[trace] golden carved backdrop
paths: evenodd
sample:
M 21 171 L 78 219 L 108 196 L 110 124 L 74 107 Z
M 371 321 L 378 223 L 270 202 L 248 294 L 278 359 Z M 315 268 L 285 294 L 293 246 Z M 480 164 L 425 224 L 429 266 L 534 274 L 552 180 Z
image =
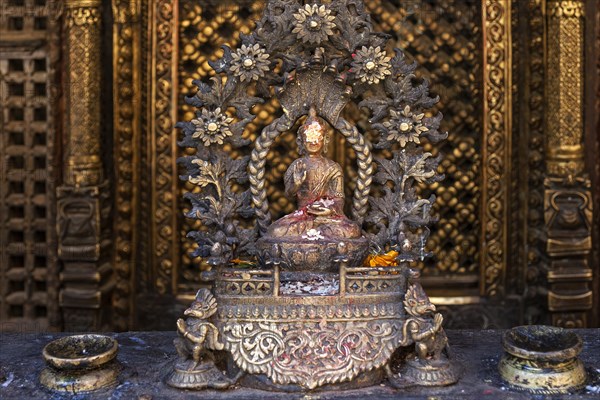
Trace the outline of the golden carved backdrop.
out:
M 543 133 L 546 118 L 566 111 L 545 98 L 548 57 L 554 48 L 582 49 L 584 17 L 581 13 L 585 2 L 527 1 L 376 1 L 366 3 L 378 28 L 395 38 L 395 45 L 402 48 L 420 64 L 419 75 L 432 81 L 433 91 L 441 96 L 439 107 L 445 115 L 443 128 L 449 131 L 449 139 L 442 147 L 430 150 L 444 154 L 442 168 L 447 180 L 431 188 L 437 196 L 436 207 L 440 220 L 427 245 L 437 256 L 422 266 L 423 278 L 429 292 L 459 327 L 469 314 L 482 326 L 514 323 L 520 319 L 534 321 L 544 312 L 548 270 L 554 268 L 546 244 L 549 215 L 545 204 L 548 188 L 543 184 L 555 171 L 549 169 L 554 159 L 546 160 L 544 145 L 562 143 L 559 135 L 548 138 Z M 199 285 L 199 261 L 189 258 L 194 245 L 184 236 L 192 227 L 182 216 L 181 194 L 187 190 L 177 179 L 174 142 L 178 134 L 171 130 L 173 122 L 191 117 L 191 109 L 183 104 L 182 97 L 193 93 L 192 79 L 205 79 L 212 73 L 207 60 L 218 58 L 222 44 L 236 47 L 238 32 L 248 33 L 264 2 L 204 2 L 181 0 L 177 4 L 156 2 L 147 10 L 154 47 L 150 49 L 150 60 L 157 69 L 149 71 L 149 104 L 157 104 L 144 131 L 157 133 L 150 141 L 148 160 L 157 160 L 147 175 L 149 187 L 158 182 L 153 204 L 142 205 L 142 220 L 152 221 L 149 231 L 151 247 L 141 249 L 142 255 L 150 260 L 146 282 L 162 293 L 171 293 L 183 299 Z M 272 213 L 280 215 L 294 208 L 282 194 L 282 174 L 295 156 L 294 135 L 288 134 L 282 137 L 269 157 L 268 193 Z M 559 298 L 582 297 L 590 278 L 588 265 L 580 265 L 579 272 L 569 271 L 556 278 L 560 292 L 562 279 L 571 279 L 580 272 L 583 280 L 557 294 Z M 346 168 L 346 190 L 352 190 L 354 161 L 352 152 L 339 139 L 331 150 L 333 156 Z M 278 114 L 274 101 L 256 108 L 257 119 L 247 128 L 246 137 L 253 137 Z M 578 312 L 569 314 L 562 324 L 586 324 L 582 312 L 588 306 L 585 301 L 565 300 Z M 561 27 L 549 32 L 553 20 L 548 18 L 547 9 L 564 10 L 558 23 L 578 29 L 570 35 L 561 34 Z M 578 96 L 577 81 L 568 81 L 557 79 L 556 97 Z M 355 109 L 348 109 L 346 115 L 364 131 L 369 131 L 365 116 Z M 583 73 L 571 59 L 567 64 L 576 78 L 582 79 Z M 162 193 L 171 188 L 177 189 L 178 196 L 166 198 Z M 556 159 L 556 164 L 564 165 L 571 161 L 569 156 Z M 559 35 L 545 51 L 546 37 Z M 497 301 L 508 301 L 509 306 L 495 307 Z M 551 66 L 562 63 L 560 52 Z M 579 253 L 589 253 L 589 249 L 578 245 Z M 575 124 L 570 130 L 583 132 L 583 128 Z M 570 114 L 582 114 L 575 106 Z M 451 305 L 463 305 L 459 313 Z M 523 39 L 515 43 L 513 35 Z M 551 106 L 556 112 L 546 113 Z
M 193 93 L 192 79 L 207 79 L 212 73 L 207 61 L 221 56 L 220 45 L 238 46 L 238 33 L 249 33 L 264 6 L 265 1 L 165 0 L 68 0 L 64 1 L 0 0 L 3 35 L 0 75 L 3 100 L 0 154 L 6 164 L 0 176 L 0 231 L 1 291 L 0 320 L 71 329 L 171 329 L 179 308 L 200 285 L 201 260 L 192 259 L 193 244 L 185 235 L 194 226 L 182 215 L 187 206 L 181 195 L 191 189 L 178 179 L 179 135 L 174 123 L 191 117 L 192 109 L 184 104 L 184 97 Z M 586 326 L 592 306 L 592 270 L 598 263 L 598 243 L 592 241 L 592 192 L 598 189 L 597 152 L 588 151 L 587 165 L 583 165 L 585 149 L 597 147 L 594 94 L 583 89 L 597 87 L 596 73 L 586 73 L 598 56 L 596 18 L 600 7 L 592 0 L 370 0 L 365 2 L 377 29 L 391 35 L 395 44 L 420 65 L 417 76 L 430 80 L 450 139 L 430 152 L 444 155 L 440 168 L 447 180 L 426 189 L 436 194 L 435 212 L 440 216 L 427 245 L 436 257 L 414 267 L 422 270 L 422 282 L 451 327 L 487 327 L 549 321 L 564 326 Z M 294 206 L 283 194 L 282 175 L 296 155 L 294 134 L 288 132 L 277 140 L 267 162 L 268 199 L 274 216 L 290 212 Z M 329 154 L 345 167 L 347 193 L 354 189 L 354 152 L 338 137 Z M 279 113 L 276 101 L 255 107 L 257 119 L 248 126 L 244 136 L 254 138 Z M 349 106 L 344 116 L 369 135 L 367 115 Z M 40 168 L 53 178 L 42 187 Z
M 377 26 L 396 39 L 395 45 L 404 49 L 421 65 L 419 75 L 432 81 L 434 93 L 440 94 L 439 108 L 446 114 L 443 127 L 450 133 L 449 140 L 441 148 L 428 150 L 446 155 L 442 168 L 448 179 L 432 188 L 437 196 L 436 210 L 440 215 L 439 229 L 434 230 L 428 247 L 438 256 L 420 267 L 423 271 L 423 278 L 440 303 L 478 303 L 481 295 L 494 295 L 503 288 L 503 274 L 506 269 L 508 253 L 506 233 L 508 192 L 508 145 L 510 141 L 510 93 L 505 97 L 497 95 L 499 90 L 506 91 L 509 86 L 510 10 L 503 2 L 493 2 L 486 6 L 481 1 L 407 2 L 369 1 L 367 5 Z M 177 10 L 177 31 L 171 31 L 177 41 L 178 60 L 171 59 L 173 92 L 177 92 L 179 108 L 169 111 L 178 120 L 189 118 L 191 110 L 181 105 L 181 95 L 190 93 L 192 80 L 209 76 L 211 72 L 207 59 L 216 59 L 222 44 L 237 46 L 237 32 L 248 32 L 262 8 L 262 2 L 253 2 L 246 6 L 180 1 Z M 198 283 L 198 260 L 192 261 L 188 255 L 194 248 L 184 235 L 191 227 L 178 211 L 186 205 L 173 199 L 170 203 L 158 200 L 152 214 L 171 215 L 173 231 L 154 231 L 160 250 L 153 253 L 157 287 L 163 291 L 170 286 L 178 294 L 191 292 Z M 295 156 L 294 135 L 288 134 L 281 138 L 269 159 L 269 199 L 275 216 L 292 211 L 294 206 L 283 196 L 281 176 Z M 346 189 L 352 191 L 355 165 L 352 152 L 347 150 L 340 139 L 334 150 L 337 160 L 346 167 Z M 276 116 L 276 106 L 273 102 L 258 109 L 256 121 L 249 126 L 247 136 L 255 135 Z M 169 181 L 182 192 L 189 189 L 177 184 L 173 167 L 164 169 L 173 160 L 171 156 L 157 167 L 153 181 Z M 346 112 L 364 131 L 369 129 L 359 110 L 351 109 Z M 482 100 L 485 91 L 496 95 L 491 109 L 484 116 Z M 482 29 L 489 29 L 497 34 L 484 45 Z M 154 157 L 161 162 L 166 152 L 156 147 Z M 486 52 L 493 53 L 493 63 L 482 63 Z M 174 261 L 173 257 L 182 246 L 186 251 L 183 257 Z M 168 235 L 176 232 L 181 245 L 174 243 Z M 480 252 L 484 236 L 488 252 Z M 485 171 L 483 161 L 485 157 L 492 160 Z M 484 173 L 489 177 L 489 184 L 482 181 Z M 170 246 L 173 251 L 162 252 Z

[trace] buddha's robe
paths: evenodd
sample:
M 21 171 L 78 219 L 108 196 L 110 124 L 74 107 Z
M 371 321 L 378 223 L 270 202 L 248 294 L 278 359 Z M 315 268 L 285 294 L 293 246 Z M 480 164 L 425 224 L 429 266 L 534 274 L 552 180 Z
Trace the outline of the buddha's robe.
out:
M 321 156 L 311 157 L 307 156 L 296 160 L 290 165 L 284 177 L 286 195 L 290 197 L 297 196 L 298 210 L 272 223 L 267 232 L 266 236 L 275 237 L 299 237 L 307 239 L 320 237 L 330 240 L 348 238 L 358 238 L 362 235 L 360 226 L 346 217 L 343 212 L 344 198 L 342 167 L 335 162 Z M 294 179 L 294 175 L 302 177 L 305 171 L 307 176 L 298 186 Z M 330 215 L 314 215 L 317 213 L 325 213 Z

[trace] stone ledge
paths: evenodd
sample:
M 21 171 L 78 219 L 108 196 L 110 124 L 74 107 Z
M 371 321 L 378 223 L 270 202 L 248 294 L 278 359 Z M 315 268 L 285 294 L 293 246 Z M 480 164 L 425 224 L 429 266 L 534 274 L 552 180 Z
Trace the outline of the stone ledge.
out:
M 226 399 L 305 399 L 303 394 L 274 393 L 250 389 L 192 392 L 172 389 L 163 383 L 164 376 L 171 370 L 176 354 L 172 342 L 176 336 L 174 332 L 134 332 L 111 334 L 120 344 L 118 359 L 123 366 L 118 385 L 114 388 L 92 394 L 72 395 L 53 394 L 38 384 L 38 376 L 45 365 L 41 355 L 43 347 L 50 341 L 67 334 L 31 333 L 0 333 L 0 399 L 44 398 L 63 399 L 180 399 L 189 398 Z M 458 384 L 443 388 L 413 388 L 400 391 L 384 385 L 364 389 L 332 393 L 310 393 L 310 399 L 371 399 L 425 398 L 430 397 L 472 399 L 530 399 L 532 395 L 511 390 L 501 383 L 496 367 L 502 353 L 501 338 L 502 331 L 464 331 L 447 331 L 455 358 L 465 367 L 465 372 Z M 600 329 L 577 330 L 585 343 L 581 359 L 594 376 L 590 385 L 600 391 Z M 598 394 L 588 389 L 575 396 L 552 396 L 552 398 L 598 398 Z

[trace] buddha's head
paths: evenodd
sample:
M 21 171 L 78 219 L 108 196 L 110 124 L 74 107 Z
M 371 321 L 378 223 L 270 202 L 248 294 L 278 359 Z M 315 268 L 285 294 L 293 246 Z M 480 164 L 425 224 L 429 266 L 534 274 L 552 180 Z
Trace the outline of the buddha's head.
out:
M 326 130 L 325 123 L 322 119 L 318 117 L 314 108 L 311 108 L 308 118 L 306 120 L 299 130 L 297 140 L 299 154 L 302 156 L 309 155 L 326 155 L 329 141 L 329 135 Z

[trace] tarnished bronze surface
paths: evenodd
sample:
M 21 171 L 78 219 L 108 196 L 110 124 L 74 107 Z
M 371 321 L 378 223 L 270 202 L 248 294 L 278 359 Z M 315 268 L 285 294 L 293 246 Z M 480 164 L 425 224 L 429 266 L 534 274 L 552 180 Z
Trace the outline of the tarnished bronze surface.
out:
M 220 342 L 217 327 L 206 320 L 214 315 L 217 310 L 217 303 L 211 292 L 206 289 L 200 289 L 196 295 L 196 299 L 184 313 L 186 320 L 180 319 L 176 322 L 179 336 L 174 342 L 176 348 L 181 360 L 175 366 L 173 371 L 167 378 L 167 385 L 182 389 L 202 389 L 206 388 L 225 389 L 229 387 L 233 381 L 227 378 L 223 374 L 214 364 L 214 360 L 206 350 L 223 350 L 224 344 Z
M 259 215 L 268 207 L 267 200 L 261 196 L 261 186 L 266 187 L 265 183 L 251 175 L 253 202 L 257 210 L 262 237 L 256 243 L 259 254 L 266 259 L 278 260 L 284 270 L 312 272 L 337 272 L 336 256 L 345 255 L 351 268 L 361 266 L 369 250 L 369 242 L 362 232 L 361 223 L 365 216 L 367 196 L 371 185 L 360 184 L 364 189 L 355 193 L 353 212 L 356 222 L 344 215 L 344 176 L 340 165 L 327 158 L 327 148 L 331 138 L 325 122 L 316 115 L 316 105 L 320 104 L 325 115 L 335 121 L 347 102 L 336 100 L 348 98 L 350 91 L 340 82 L 335 83 L 335 74 L 324 74 L 316 68 L 311 68 L 308 74 L 299 73 L 298 82 L 286 91 L 287 95 L 279 95 L 284 110 L 294 109 L 294 102 L 303 98 L 306 103 L 313 105 L 306 120 L 298 131 L 297 145 L 300 157 L 289 166 L 284 176 L 286 196 L 296 197 L 297 210 L 269 224 L 271 214 Z M 362 146 L 363 153 L 366 157 L 360 168 L 367 180 L 371 179 L 373 169 L 371 159 L 366 146 Z M 336 90 L 323 91 L 320 96 L 315 96 L 319 85 L 333 86 Z M 260 162 L 259 152 L 252 152 L 258 157 L 248 166 L 260 175 L 256 161 Z M 315 83 L 307 85 L 300 80 L 311 81 L 311 74 Z M 267 153 L 268 147 L 261 151 Z
M 279 257 L 285 265 L 284 269 L 292 271 L 305 271 L 307 270 L 325 272 L 337 272 L 337 266 L 334 259 L 338 254 L 338 250 L 339 240 L 332 240 L 318 244 L 307 240 L 291 240 L 283 243 L 279 240 L 275 238 L 264 238 L 257 242 L 257 247 L 265 253 L 271 254 L 275 257 Z M 362 261 L 367 255 L 369 248 L 368 241 L 364 238 L 344 239 L 345 253 L 352 261 L 351 267 L 357 267 L 362 265 Z
M 456 383 L 462 374 L 462 368 L 454 361 L 443 355 L 448 351 L 448 341 L 444 331 L 440 329 L 443 320 L 442 315 L 436 312 L 436 307 L 432 304 L 420 285 L 412 285 L 407 291 L 404 301 L 405 309 L 409 316 L 407 323 L 407 331 L 415 342 L 414 352 L 409 353 L 404 360 L 400 359 L 398 364 L 392 362 L 387 367 L 388 379 L 393 386 L 399 388 L 414 386 L 444 386 Z
M 43 352 L 43 356 L 47 363 L 55 368 L 64 370 L 73 369 L 81 369 L 98 367 L 112 360 L 116 357 L 118 349 L 118 345 L 116 341 L 108 336 L 91 334 L 83 335 L 68 336 L 54 341 L 45 346 Z
M 432 231 L 428 248 L 440 255 L 437 261 L 419 265 L 425 277 L 446 274 L 448 284 L 462 285 L 453 279 L 456 275 L 468 275 L 476 281 L 471 286 L 478 287 L 480 236 L 477 232 L 481 188 L 478 183 L 481 172 L 481 161 L 479 156 L 481 123 L 479 107 L 469 100 L 480 91 L 482 77 L 469 71 L 481 71 L 480 56 L 481 27 L 488 22 L 481 20 L 481 5 L 476 1 L 446 1 L 433 4 L 427 2 L 396 5 L 385 1 L 370 1 L 365 4 L 377 29 L 392 35 L 394 44 L 402 48 L 424 66 L 417 70 L 418 75 L 431 77 L 434 91 L 443 95 L 438 109 L 443 109 L 448 117 L 442 123 L 443 128 L 449 131 L 453 152 L 425 144 L 433 154 L 443 153 L 447 160 L 439 167 L 450 179 L 432 185 L 437 196 L 434 207 L 441 217 L 440 225 L 443 229 Z M 179 64 L 178 88 L 169 87 L 180 93 L 187 93 L 192 79 L 210 77 L 211 71 L 207 61 L 216 59 L 207 49 L 223 44 L 234 46 L 239 43 L 235 28 L 247 33 L 253 27 L 251 19 L 257 19 L 263 6 L 260 1 L 247 6 L 225 4 L 214 10 L 202 3 L 182 1 L 180 5 L 179 22 L 172 25 L 179 28 L 180 59 Z M 269 153 L 267 164 L 274 166 L 265 171 L 265 177 L 270 186 L 267 195 L 271 212 L 277 217 L 292 212 L 294 206 L 284 194 L 281 179 L 286 167 L 295 157 L 294 136 L 285 132 L 278 140 L 277 147 L 281 151 Z M 348 198 L 356 186 L 354 169 L 355 151 L 338 139 L 334 143 L 332 155 L 344 168 Z M 248 125 L 247 133 L 250 138 L 276 117 L 277 105 L 271 101 L 255 107 L 257 118 Z M 193 250 L 187 239 L 180 242 L 186 251 L 179 268 L 180 288 L 188 286 L 195 279 L 193 271 L 200 265 L 188 256 Z M 351 109 L 343 116 L 368 131 L 366 117 L 357 110 Z M 184 105 L 184 117 L 189 119 L 192 110 Z M 499 40 L 507 44 L 510 37 L 502 36 Z M 222 27 L 229 27 L 232 31 L 224 35 Z M 183 220 L 185 228 L 179 228 L 182 233 L 190 223 Z M 432 42 L 439 50 L 432 53 Z M 241 18 L 240 13 L 251 14 L 246 18 Z M 161 216 L 167 208 L 160 207 Z M 461 201 L 457 203 L 454 196 L 460 197 Z
M 586 382 L 586 372 L 583 364 L 578 358 L 583 346 L 582 339 L 575 333 L 558 327 L 532 325 L 517 327 L 505 332 L 503 339 L 505 353 L 500 361 L 498 368 L 504 380 L 514 387 L 536 393 L 548 394 L 559 393 L 568 393 L 582 388 Z
M 91 334 L 86 335 L 66 336 L 51 342 L 43 348 L 43 357 L 49 367 L 43 370 L 40 375 L 41 384 L 53 390 L 73 393 L 94 391 L 108 387 L 116 383 L 120 367 L 114 360 L 117 355 L 118 347 L 117 341 L 108 336 Z
M 431 212 L 435 196 L 425 198 L 416 188 L 443 180 L 436 172 L 440 159 L 424 149 L 424 143 L 437 144 L 448 136 L 439 129 L 443 114 L 430 110 L 439 100 L 430 96 L 428 83 L 414 81 L 415 64 L 409 64 L 399 48 L 393 57 L 387 50 L 388 37 L 375 31 L 362 1 L 318 2 L 314 4 L 272 0 L 252 33 L 241 37 L 242 44 L 236 50 L 224 45 L 222 58 L 209 63 L 216 74 L 209 82 L 194 81 L 199 90 L 186 101 L 197 109 L 194 119 L 177 124 L 184 134 L 180 145 L 194 151 L 178 160 L 186 172 L 179 177 L 196 188 L 183 196 L 191 203 L 185 215 L 201 224 L 187 235 L 198 245 L 193 255 L 204 258 L 212 270 L 204 276 L 214 282 L 214 294 L 202 288 L 177 324 L 180 337 L 175 344 L 180 357 L 166 381 L 170 386 L 189 389 L 226 388 L 236 382 L 264 385 L 272 390 L 299 391 L 350 389 L 379 383 L 385 370 L 394 387 L 410 375 L 412 385 L 440 386 L 455 383 L 460 376 L 456 364 L 451 361 L 447 338 L 442 327 L 443 318 L 415 280 L 420 274 L 408 266 L 430 256 L 425 247 L 434 219 Z M 296 211 L 273 221 L 267 199 L 266 164 L 277 138 L 297 125 L 298 158 L 291 163 L 284 175 L 285 193 L 296 200 Z M 348 218 L 345 212 L 344 174 L 340 165 L 326 157 L 331 134 L 341 133 L 357 156 L 357 181 Z M 252 107 L 276 96 L 284 114 L 265 127 L 255 140 L 244 137 L 245 127 L 256 118 Z M 350 102 L 369 110 L 371 128 L 377 133 L 372 141 L 341 115 Z M 399 377 L 391 368 L 393 354 L 401 348 L 408 348 L 408 355 L 394 359 L 394 367 L 407 368 Z M 219 374 L 218 358 L 225 358 L 229 376 Z M 290 284 L 303 286 L 302 293 L 289 291 Z M 250 148 L 250 156 L 239 155 Z M 418 378 L 423 370 L 428 379 Z
M 358 399 L 395 400 L 402 398 L 432 398 L 471 400 L 491 399 L 498 400 L 532 400 L 532 394 L 514 389 L 503 382 L 497 369 L 502 350 L 502 330 L 450 330 L 446 332 L 454 350 L 464 361 L 464 374 L 456 385 L 441 387 L 417 387 L 398 390 L 387 384 L 383 384 L 356 390 L 345 390 L 341 388 L 334 393 L 278 393 L 258 388 L 241 388 L 237 390 L 194 392 L 176 389 L 164 384 L 163 379 L 176 355 L 173 343 L 178 334 L 173 330 L 169 332 L 131 332 L 110 334 L 118 341 L 120 347 L 118 357 L 123 367 L 119 375 L 119 385 L 79 396 L 69 396 L 92 400 L 149 398 L 181 400 L 193 398 L 217 400 L 299 400 L 318 397 L 330 400 L 354 400 Z M 44 367 L 44 360 L 40 357 L 43 348 L 49 341 L 59 338 L 62 334 L 0 333 L 0 394 L 2 400 L 45 399 L 51 397 L 47 389 L 38 383 L 38 376 L 31 371 L 41 371 Z M 576 333 L 580 335 L 584 343 L 584 351 L 579 355 L 586 366 L 597 366 L 600 362 L 600 329 L 576 329 Z M 596 400 L 600 389 L 600 373 L 591 368 L 590 380 L 585 387 L 574 394 L 557 394 L 550 396 L 553 400 L 589 399 Z
M 390 271 L 380 270 L 379 282 L 366 280 L 357 286 L 357 274 L 347 276 L 338 296 L 269 296 L 268 292 L 264 294 L 244 291 L 238 294 L 231 295 L 226 291 L 228 278 L 224 279 L 224 292 L 217 291 L 219 306 L 215 324 L 219 327 L 220 335 L 232 360 L 241 370 L 253 375 L 263 375 L 271 382 L 273 389 L 280 387 L 291 390 L 295 388 L 313 389 L 327 385 L 350 381 L 362 374 L 365 381 L 345 385 L 353 388 L 376 383 L 366 373 L 383 367 L 399 344 L 411 340 L 407 336 L 405 322 L 406 315 L 401 303 L 401 293 L 406 287 L 406 269 L 398 267 Z M 371 269 L 360 268 L 365 272 Z

